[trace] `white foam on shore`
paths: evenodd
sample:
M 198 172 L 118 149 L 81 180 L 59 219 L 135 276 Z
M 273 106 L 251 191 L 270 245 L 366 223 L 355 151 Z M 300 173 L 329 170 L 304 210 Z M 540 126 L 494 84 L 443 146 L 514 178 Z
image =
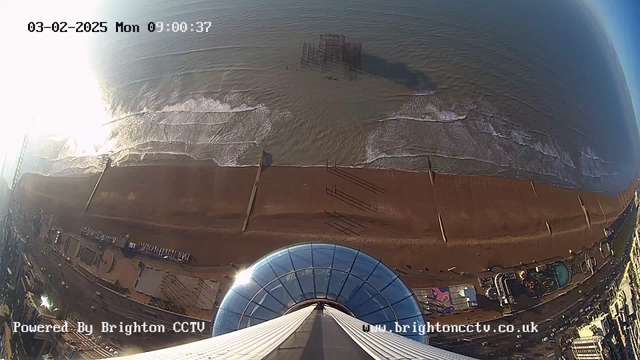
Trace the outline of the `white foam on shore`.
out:
M 540 131 L 529 131 L 501 115 L 486 101 L 454 103 L 445 103 L 436 98 L 414 97 L 397 112 L 376 122 L 368 136 L 364 162 L 359 165 L 385 168 L 389 167 L 412 170 L 426 170 L 429 165 L 428 156 L 448 159 L 438 163 L 446 169 L 436 169 L 450 173 L 472 173 L 480 168 L 493 173 L 511 172 L 533 174 L 556 179 L 561 183 L 578 187 L 584 185 L 583 177 L 598 178 L 615 176 L 619 174 L 591 148 L 587 146 L 575 154 L 548 135 Z M 473 161 L 477 165 L 472 165 L 466 161 Z M 456 160 L 460 160 L 460 165 L 456 165 Z
M 452 114 L 451 116 L 442 118 L 422 117 L 416 117 L 400 115 L 397 115 L 385 118 L 374 120 L 372 121 L 378 122 L 382 122 L 398 120 L 414 121 L 425 122 L 448 122 L 461 121 L 466 119 L 468 117 L 465 115 L 460 115 Z
M 250 98 L 241 103 L 236 94 L 231 94 L 223 101 L 205 98 L 190 99 L 180 103 L 165 106 L 159 110 L 146 109 L 133 113 L 120 114 L 107 124 L 110 128 L 108 152 L 103 150 L 99 155 L 111 155 L 114 166 L 134 158 L 144 159 L 160 156 L 185 156 L 200 160 L 212 160 L 222 166 L 237 166 L 239 158 L 251 147 L 259 147 L 261 142 L 268 136 L 272 128 L 272 122 L 290 116 L 285 112 L 272 111 L 262 104 L 248 105 Z M 73 173 L 73 168 L 82 173 L 100 170 L 101 156 L 97 157 L 93 160 L 73 152 L 69 144 L 65 144 L 42 149 L 37 155 L 36 172 L 47 174 Z
M 586 146 L 574 153 L 541 131 L 529 131 L 500 114 L 487 101 L 447 103 L 434 96 L 415 96 L 394 113 L 384 118 L 371 121 L 363 156 L 347 166 L 389 168 L 410 171 L 425 171 L 428 167 L 428 156 L 441 158 L 437 172 L 456 173 L 509 174 L 526 178 L 530 174 L 537 174 L 565 185 L 579 187 L 585 184 L 582 176 L 609 183 L 617 173 L 613 163 L 602 160 L 592 147 Z M 148 160 L 161 160 L 183 156 L 197 160 L 211 160 L 222 166 L 249 166 L 242 157 L 253 148 L 258 152 L 265 140 L 272 136 L 273 122 L 292 121 L 290 113 L 273 110 L 233 92 L 222 101 L 201 97 L 162 107 L 158 110 L 144 109 L 140 112 L 121 114 L 111 123 L 108 143 L 98 155 L 109 153 L 113 161 L 113 166 L 143 164 Z M 36 172 L 48 175 L 66 175 L 101 171 L 104 158 L 98 156 L 92 157 L 76 153 L 69 139 L 63 146 L 51 146 L 49 150 L 38 153 Z M 307 164 L 293 164 L 290 166 L 310 166 Z

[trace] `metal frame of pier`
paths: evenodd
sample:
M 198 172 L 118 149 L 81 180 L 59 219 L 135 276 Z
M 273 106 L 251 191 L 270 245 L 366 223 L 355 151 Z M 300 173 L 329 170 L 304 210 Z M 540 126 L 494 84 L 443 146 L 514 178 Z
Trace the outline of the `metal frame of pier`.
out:
M 345 35 L 331 34 L 320 35 L 317 45 L 311 42 L 304 42 L 302 48 L 300 59 L 301 66 L 310 67 L 319 67 L 322 72 L 330 68 L 344 68 L 350 71 L 356 71 L 361 69 L 362 61 L 362 44 L 358 42 L 346 42 Z

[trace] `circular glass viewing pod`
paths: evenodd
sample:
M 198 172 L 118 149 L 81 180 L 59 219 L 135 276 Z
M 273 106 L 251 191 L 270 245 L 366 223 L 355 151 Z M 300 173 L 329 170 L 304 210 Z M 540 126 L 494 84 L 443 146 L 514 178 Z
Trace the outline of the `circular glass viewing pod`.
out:
M 373 325 L 385 325 L 387 330 L 395 331 L 395 324 L 408 325 L 409 331 L 400 334 L 421 342 L 425 342 L 425 336 L 419 334 L 420 328 L 424 329 L 425 322 L 418 303 L 410 290 L 394 271 L 381 261 L 359 250 L 340 245 L 324 243 L 305 243 L 277 250 L 255 262 L 252 266 L 238 274 L 234 283 L 224 298 L 216 314 L 213 329 L 213 337 L 262 323 L 312 303 L 323 302 L 354 317 Z

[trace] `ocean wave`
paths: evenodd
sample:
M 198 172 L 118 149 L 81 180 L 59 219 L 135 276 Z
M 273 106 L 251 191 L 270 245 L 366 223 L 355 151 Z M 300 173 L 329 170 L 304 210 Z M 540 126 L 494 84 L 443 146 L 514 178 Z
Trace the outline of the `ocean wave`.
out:
M 400 170 L 420 172 L 427 170 L 426 168 L 409 169 L 405 167 L 399 168 L 395 164 L 387 162 L 377 165 L 385 160 L 392 160 L 395 162 L 400 159 L 408 159 L 417 158 L 428 159 L 429 162 L 438 158 L 456 161 L 471 161 L 484 164 L 491 166 L 493 170 L 489 171 L 484 171 L 482 175 L 495 176 L 508 171 L 517 170 L 529 172 L 527 169 L 516 169 L 505 164 L 482 158 L 470 156 L 461 156 L 433 153 L 425 153 L 421 154 L 408 154 L 380 155 L 364 163 L 357 164 L 358 167 L 387 168 L 396 168 Z M 552 171 L 541 171 L 534 174 L 541 175 L 556 179 L 556 184 L 560 184 L 564 186 L 571 185 L 569 186 L 578 187 L 570 177 L 564 177 Z M 448 170 L 446 168 L 438 168 L 436 172 L 447 174 L 455 174 L 466 173 L 456 170 Z M 522 178 L 526 180 L 530 180 L 530 178 Z M 456 169 L 454 165 L 453 169 Z
M 591 148 L 587 147 L 580 150 L 580 165 L 581 175 L 593 178 L 597 178 L 605 176 L 613 176 L 618 175 L 617 171 L 612 172 L 607 169 L 607 167 L 611 167 L 612 163 L 603 160 L 598 156 L 595 153 Z
M 373 122 L 407 121 L 434 123 L 448 123 L 466 120 L 469 113 L 473 108 L 473 105 L 468 103 L 461 103 L 454 107 L 449 107 L 439 102 L 437 98 L 433 97 L 424 97 L 419 95 L 415 95 L 412 101 L 407 102 L 396 112 L 385 118 L 369 120 Z
M 389 117 L 376 121 L 377 125 L 370 131 L 367 141 L 364 160 L 358 165 L 375 167 L 398 168 L 405 170 L 427 170 L 432 164 L 427 158 L 442 158 L 433 164 L 434 170 L 449 173 L 478 173 L 483 174 L 518 173 L 534 174 L 548 182 L 550 178 L 562 184 L 578 187 L 586 186 L 586 179 L 600 183 L 619 175 L 610 162 L 603 161 L 590 147 L 574 150 L 561 144 L 540 130 L 529 131 L 503 116 L 486 100 L 448 103 L 433 97 L 428 99 L 415 97 Z M 429 114 L 429 117 L 416 117 L 415 114 Z M 450 121 L 457 117 L 466 121 Z M 412 121 L 390 121 L 403 119 Z
M 214 67 L 173 73 L 157 76 L 144 78 L 135 80 L 112 87 L 114 88 L 110 91 L 119 91 L 128 87 L 132 86 L 146 83 L 158 80 L 164 80 L 174 78 L 178 78 L 185 75 L 201 73 L 214 72 L 244 71 L 263 71 L 265 70 L 260 68 L 246 67 L 242 67 L 238 65 L 234 66 Z
M 407 96 L 411 97 L 418 96 L 432 96 L 436 94 L 438 92 L 430 90 L 426 90 L 424 91 L 417 91 L 413 93 L 398 93 L 393 95 L 400 96 Z
M 258 148 L 271 131 L 273 121 L 277 121 L 291 116 L 286 112 L 274 111 L 261 104 L 250 104 L 250 99 L 241 99 L 232 93 L 223 101 L 206 98 L 190 99 L 180 103 L 165 106 L 159 110 L 145 109 L 141 112 L 118 114 L 106 125 L 109 129 L 108 144 L 109 152 L 103 152 L 98 155 L 109 155 L 113 160 L 114 166 L 125 162 L 130 163 L 137 158 L 141 161 L 158 156 L 180 155 L 205 160 L 212 160 L 222 166 L 237 166 L 241 157 L 249 150 Z M 100 166 L 94 165 L 88 166 L 81 160 L 82 155 L 75 152 L 71 143 L 67 142 L 54 142 L 46 147 L 41 147 L 37 172 L 58 173 L 65 167 L 80 169 L 93 168 L 100 171 Z
M 591 148 L 587 146 L 588 147 L 584 148 L 580 151 L 581 155 L 592 160 L 595 160 L 604 163 L 608 164 L 612 164 L 612 162 L 601 159 Z
M 571 159 L 569 154 L 558 149 L 556 145 L 552 143 L 544 143 L 535 139 L 525 132 L 516 130 L 511 130 L 510 134 L 506 135 L 496 132 L 492 126 L 491 131 L 487 132 L 482 130 L 477 131 L 481 133 L 486 133 L 491 135 L 511 142 L 515 144 L 527 147 L 543 155 L 558 159 L 567 165 L 575 169 L 575 165 Z
M 221 114 L 234 113 L 249 112 L 257 110 L 264 105 L 253 106 L 249 106 L 245 104 L 235 107 L 230 104 L 215 100 L 202 98 L 197 100 L 191 99 L 179 104 L 166 106 L 160 110 L 151 110 L 145 109 L 141 111 L 137 112 L 123 114 L 115 117 L 104 125 L 110 124 L 133 117 L 145 115 L 153 115 L 175 113 L 213 114 Z M 194 122 L 190 124 L 210 125 L 221 125 L 227 122 L 214 123 L 204 122 Z M 185 125 L 188 123 L 181 123 L 173 125 Z
M 182 112 L 205 113 L 231 113 L 253 111 L 265 106 L 264 105 L 250 106 L 242 103 L 240 106 L 234 107 L 230 104 L 215 100 L 205 98 L 201 98 L 197 100 L 190 99 L 180 104 L 166 106 L 159 112 Z
M 506 165 L 484 159 L 470 156 L 459 156 L 443 154 L 433 153 L 426 153 L 408 154 L 404 154 L 391 154 L 393 155 L 383 154 L 377 155 L 375 158 L 369 159 L 366 162 L 357 164 L 359 166 L 364 166 L 373 164 L 381 160 L 391 159 L 412 158 L 443 158 L 455 160 L 467 160 L 485 163 L 493 165 L 497 167 L 503 167 Z
M 191 95 L 197 95 L 202 96 L 206 94 L 212 94 L 225 93 L 229 94 L 238 93 L 249 93 L 253 91 L 256 91 L 256 89 L 236 89 L 224 90 L 220 89 L 216 90 L 210 89 L 212 90 L 203 90 L 193 91 L 183 92 L 181 93 L 188 96 Z
M 266 69 L 260 68 L 251 67 L 231 66 L 226 66 L 224 67 L 213 67 L 193 70 L 185 71 L 180 72 L 175 74 L 178 75 L 194 74 L 203 73 L 221 71 L 227 72 L 228 71 L 263 71 Z
M 408 121 L 431 122 L 452 122 L 465 120 L 467 117 L 467 115 L 458 115 L 460 116 L 455 115 L 448 118 L 437 118 L 417 117 L 398 115 L 381 119 L 371 120 L 371 122 L 382 122 L 391 121 L 404 120 Z
M 154 59 L 167 57 L 184 55 L 203 52 L 208 52 L 220 50 L 227 50 L 236 49 L 249 48 L 260 47 L 258 46 L 251 46 L 251 47 L 244 45 L 228 45 L 224 46 L 218 46 L 205 48 L 195 49 L 169 53 L 165 53 L 161 54 L 148 56 L 144 57 L 140 57 L 134 60 L 134 62 Z
M 418 96 L 409 99 L 399 110 L 379 119 L 369 121 L 363 153 L 353 156 L 347 166 L 397 169 L 407 171 L 425 171 L 433 164 L 433 170 L 443 173 L 498 175 L 502 174 L 576 187 L 586 187 L 615 182 L 619 174 L 613 163 L 606 161 L 590 146 L 574 149 L 539 130 L 529 131 L 500 113 L 487 100 L 450 102 L 431 96 Z M 293 120 L 290 113 L 272 109 L 237 93 L 218 100 L 202 97 L 164 106 L 158 110 L 145 109 L 138 112 L 117 114 L 109 124 L 110 130 L 108 152 L 115 166 L 125 166 L 183 157 L 198 160 L 211 160 L 221 166 L 255 166 L 256 155 L 273 135 L 272 130 L 276 121 L 287 127 Z M 103 162 L 100 156 L 88 157 L 74 151 L 72 144 L 52 141 L 40 155 L 36 172 L 52 175 L 96 172 L 102 170 Z M 310 166 L 297 160 L 295 166 Z

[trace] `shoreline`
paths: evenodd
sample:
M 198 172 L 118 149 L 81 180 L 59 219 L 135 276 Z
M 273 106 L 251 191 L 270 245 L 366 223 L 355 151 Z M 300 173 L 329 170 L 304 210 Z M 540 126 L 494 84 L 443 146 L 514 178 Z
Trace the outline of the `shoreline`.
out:
M 323 167 L 267 166 L 263 169 L 247 232 L 241 231 L 257 167 L 222 167 L 206 162 L 187 162 L 182 165 L 123 166 L 108 169 L 86 215 L 82 212 L 99 174 L 71 177 L 49 177 L 25 173 L 18 187 L 18 197 L 26 214 L 33 214 L 41 207 L 47 217 L 53 213 L 53 223 L 70 232 L 77 232 L 80 227 L 87 226 L 110 233 L 129 234 L 133 242 L 144 242 L 191 253 L 196 258 L 192 266 L 203 267 L 232 263 L 249 264 L 277 248 L 299 242 L 318 240 L 342 243 L 361 248 L 394 267 L 405 269 L 407 264 L 415 270 L 426 268 L 425 273 L 437 273 L 439 269 L 457 266 L 459 270 L 470 272 L 497 265 L 506 267 L 567 254 L 588 247 L 605 236 L 603 230 L 615 220 L 633 197 L 635 182 L 615 196 L 563 188 L 522 180 L 498 177 L 435 174 L 433 186 L 428 173 L 356 168 L 338 168 L 338 174 Z M 591 226 L 586 223 L 581 201 L 589 215 Z M 443 242 L 439 215 L 448 241 Z M 547 221 L 553 231 L 549 235 Z
M 197 159 L 188 154 L 155 152 L 142 154 L 128 154 L 118 159 L 113 159 L 112 167 L 178 166 L 213 166 L 221 168 L 249 168 L 258 166 L 258 163 L 236 164 L 219 164 L 213 159 Z M 560 188 L 614 195 L 606 190 L 591 190 L 587 187 L 581 188 L 570 180 L 552 174 L 532 172 L 528 170 L 513 168 L 497 169 L 492 174 L 482 173 L 476 173 L 464 174 L 452 172 L 445 172 L 438 169 L 432 169 L 440 175 L 502 178 L 541 183 Z M 33 174 L 56 177 L 78 177 L 91 176 L 101 172 L 103 165 L 98 165 L 107 154 L 92 156 L 94 162 L 92 166 L 72 167 L 52 172 L 37 171 Z M 368 162 L 351 165 L 338 165 L 338 168 L 360 170 L 397 171 L 411 173 L 427 173 L 428 169 L 415 170 L 398 167 L 378 167 L 374 165 L 378 159 Z M 279 164 L 270 166 L 284 168 L 324 168 L 329 165 L 328 161 L 324 164 Z M 445 155 L 433 154 L 426 154 L 419 157 L 432 158 L 442 158 L 453 159 Z M 483 160 L 462 158 L 453 158 L 459 161 L 474 161 L 483 162 Z M 519 177 L 520 172 L 529 176 Z M 68 172 L 77 170 L 81 173 Z M 607 177 L 611 175 L 605 175 L 597 178 Z

